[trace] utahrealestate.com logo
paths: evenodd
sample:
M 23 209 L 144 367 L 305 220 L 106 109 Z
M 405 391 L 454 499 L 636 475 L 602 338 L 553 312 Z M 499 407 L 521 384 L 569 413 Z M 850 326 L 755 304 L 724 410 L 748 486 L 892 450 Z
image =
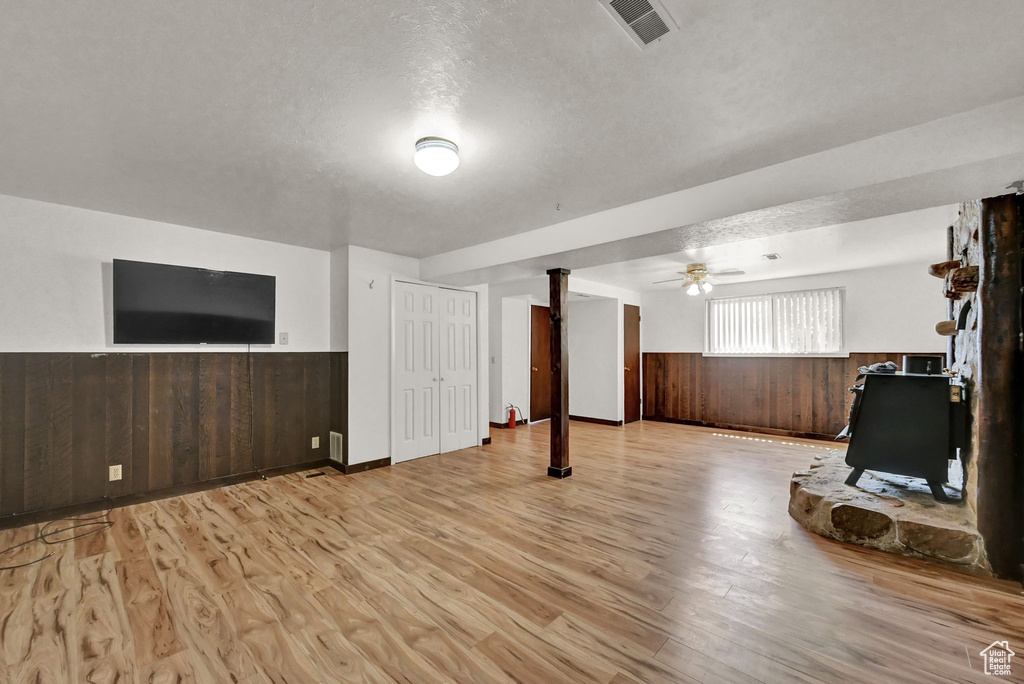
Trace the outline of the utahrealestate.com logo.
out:
M 984 671 L 986 675 L 1006 676 L 1011 674 L 1011 660 L 1015 653 L 1010 649 L 1007 641 L 996 641 L 980 652 L 984 660 Z

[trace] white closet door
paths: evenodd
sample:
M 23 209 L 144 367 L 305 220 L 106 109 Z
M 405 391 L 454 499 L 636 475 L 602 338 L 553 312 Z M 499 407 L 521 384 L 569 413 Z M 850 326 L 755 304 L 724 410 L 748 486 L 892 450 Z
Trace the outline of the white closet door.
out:
M 441 396 L 440 421 L 441 453 L 477 445 L 477 364 L 476 293 L 441 288 L 440 293 L 440 392 Z
M 440 452 L 439 418 L 438 325 L 438 288 L 401 282 L 394 282 L 394 331 L 395 345 L 392 424 L 394 449 L 391 462 L 400 462 Z M 359 402 L 359 396 L 351 396 L 350 401 Z

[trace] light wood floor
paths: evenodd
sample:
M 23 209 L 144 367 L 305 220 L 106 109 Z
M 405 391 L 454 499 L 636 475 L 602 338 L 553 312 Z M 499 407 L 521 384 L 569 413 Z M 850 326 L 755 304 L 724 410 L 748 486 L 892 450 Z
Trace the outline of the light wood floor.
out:
M 492 682 L 894 682 L 985 681 L 979 652 L 990 642 L 1007 639 L 1020 658 L 1014 669 L 1024 676 L 1024 600 L 1014 586 L 819 538 L 804 531 L 786 513 L 789 476 L 826 447 L 819 443 L 654 423 L 618 428 L 572 423 L 573 477 L 560 481 L 545 477 L 547 426 L 491 431 L 495 444 L 351 476 L 287 476 L 116 510 L 112 531 L 62 546 L 44 564 L 0 574 L 0 682 Z M 35 528 L 0 532 L 0 547 L 28 538 Z

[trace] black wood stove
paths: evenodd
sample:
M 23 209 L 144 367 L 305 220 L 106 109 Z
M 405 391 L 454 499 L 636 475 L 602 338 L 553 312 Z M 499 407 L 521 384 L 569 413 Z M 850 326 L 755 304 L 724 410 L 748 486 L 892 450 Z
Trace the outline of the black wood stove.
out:
M 942 374 L 867 373 L 862 384 L 850 388 L 855 395 L 848 426 L 839 437 L 851 437 L 845 463 L 854 469 L 846 481 L 847 485 L 856 485 L 864 470 L 880 471 L 925 479 L 937 501 L 947 501 L 942 485 L 948 480 L 948 460 L 957 458 L 956 448 L 966 446 L 966 432 L 967 414 L 960 387 L 951 383 L 951 376 Z

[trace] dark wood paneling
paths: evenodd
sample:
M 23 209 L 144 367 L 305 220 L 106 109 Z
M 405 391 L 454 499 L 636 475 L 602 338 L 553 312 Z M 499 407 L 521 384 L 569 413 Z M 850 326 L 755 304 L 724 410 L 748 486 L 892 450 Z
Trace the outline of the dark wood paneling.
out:
M 903 353 L 854 353 L 847 358 L 790 357 L 770 358 L 752 358 L 705 357 L 698 353 L 646 353 L 644 357 L 644 418 L 740 429 L 756 429 L 783 435 L 806 436 L 832 439 L 845 425 L 852 396 L 848 389 L 854 382 L 859 366 L 887 360 L 901 361 Z
M 703 369 L 702 354 L 657 354 L 647 353 L 643 355 L 644 370 L 643 374 L 644 400 L 643 405 L 645 418 L 660 417 L 699 422 L 703 419 L 702 402 L 702 375 Z
M 330 400 L 330 412 L 329 421 L 330 431 L 340 433 L 342 437 L 342 463 L 347 463 L 348 453 L 348 352 L 335 352 L 330 354 L 330 384 L 329 388 Z
M 122 481 L 105 483 L 104 495 L 112 497 L 122 496 L 131 493 L 134 480 L 133 436 L 134 412 L 133 388 L 134 378 L 132 357 L 128 355 L 113 355 L 104 357 L 106 378 L 104 402 L 105 406 L 104 425 L 104 438 L 106 445 L 103 465 L 99 472 L 103 472 L 108 466 L 119 464 L 123 466 Z
M 589 417 L 583 416 L 570 415 L 569 418 L 572 421 L 585 422 L 595 424 L 618 427 L 623 425 L 623 421 Z
M 21 355 L 9 355 L 0 355 L 0 515 L 6 515 L 24 510 L 25 438 L 25 357 Z
M 331 396 L 330 356 L 325 353 L 253 354 L 252 389 L 246 353 L 110 354 L 0 353 L 0 516 L 62 507 L 103 498 L 135 495 L 251 472 L 250 411 L 256 416 L 255 460 L 261 467 L 276 468 L 328 458 Z M 121 464 L 122 481 L 108 483 L 107 466 Z M 312 449 L 311 437 L 320 436 L 320 449 Z
M 231 356 L 231 399 L 230 432 L 231 436 L 230 473 L 245 472 L 252 469 L 253 464 L 252 453 L 252 431 L 251 414 L 247 409 L 250 404 L 250 384 L 248 356 L 239 354 Z
M 358 473 L 391 465 L 391 458 L 384 458 L 371 461 L 354 464 L 349 464 L 343 465 L 341 469 L 346 475 Z
M 171 484 L 176 485 L 199 481 L 200 463 L 200 442 L 199 415 L 200 402 L 199 381 L 199 359 L 201 355 L 191 354 L 171 354 L 171 384 L 172 440 L 171 451 L 172 455 Z M 215 419 L 215 415 L 203 416 L 212 423 Z
M 309 438 L 304 436 L 304 402 L 293 401 L 294 397 L 305 396 L 304 362 L 302 354 L 253 354 L 254 424 L 256 428 L 255 457 L 259 468 L 272 468 L 295 462 L 296 450 L 304 453 L 308 450 Z
M 347 430 L 347 402 L 345 397 L 347 386 L 347 352 L 335 352 L 330 354 L 330 430 L 344 434 Z
M 171 354 L 152 354 L 149 359 L 149 379 L 147 389 L 149 400 L 148 482 L 146 491 L 167 488 L 173 484 L 172 468 L 173 464 L 173 414 L 172 389 L 174 381 L 171 366 Z
M 509 427 L 508 423 L 500 423 L 491 421 L 489 424 L 491 428 L 500 429 L 508 429 Z M 526 425 L 528 421 L 524 420 L 526 419 L 516 420 L 516 425 Z
M 306 447 L 306 460 L 330 457 L 330 354 L 306 354 L 304 360 L 304 397 L 323 397 L 323 402 L 303 402 L 304 426 L 304 443 Z M 319 447 L 314 449 L 311 442 L 312 437 L 319 437 Z
M 258 474 L 254 471 L 250 471 L 218 478 L 135 494 L 130 493 L 92 501 L 39 511 L 35 511 L 14 516 L 0 517 L 0 530 L 3 530 L 102 511 L 180 496 L 230 485 L 243 483 L 313 469 L 333 469 L 345 473 L 341 465 L 327 459 L 313 461 L 263 470 Z
M 67 354 L 32 355 L 26 360 L 25 393 L 25 434 L 24 489 L 26 506 L 46 508 L 64 505 L 73 501 L 72 481 L 74 474 L 72 468 L 72 354 Z
M 106 415 L 105 358 L 86 355 L 75 355 L 72 360 L 72 384 L 75 389 L 71 414 L 72 442 L 76 450 L 72 462 L 72 493 L 71 500 L 84 501 L 101 498 L 103 494 L 102 480 L 88 475 L 94 472 L 101 472 L 106 466 L 106 444 L 105 435 Z
M 641 363 L 640 340 L 640 307 L 626 304 L 623 309 L 624 337 L 624 423 L 640 420 L 641 416 Z
M 129 492 L 145 492 L 154 489 L 149 485 L 150 477 L 149 467 L 150 457 L 150 434 L 152 430 L 152 420 L 149 391 L 150 385 L 151 359 L 150 355 L 136 355 L 128 357 L 131 365 L 132 383 L 131 403 L 132 409 L 132 430 L 130 459 L 132 464 Z
M 199 427 L 199 460 L 201 469 L 199 475 L 199 480 L 207 480 L 231 474 L 231 459 L 232 455 L 231 434 L 232 426 L 231 415 L 234 396 L 232 385 L 232 355 L 210 354 L 202 354 L 199 358 L 198 372 L 199 388 L 199 414 L 205 416 L 211 416 L 211 419 L 202 421 Z

